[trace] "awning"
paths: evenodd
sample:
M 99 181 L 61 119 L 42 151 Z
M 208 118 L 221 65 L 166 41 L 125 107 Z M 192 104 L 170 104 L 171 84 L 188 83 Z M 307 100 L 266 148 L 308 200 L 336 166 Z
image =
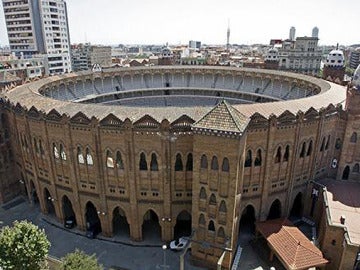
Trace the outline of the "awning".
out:
M 322 253 L 305 235 L 286 218 L 282 218 L 278 219 L 270 220 L 263 222 L 256 222 L 256 230 L 266 239 L 271 250 L 279 259 L 286 269 L 291 270 L 295 270 L 308 269 L 312 267 L 318 267 L 323 266 L 329 262 L 324 258 Z

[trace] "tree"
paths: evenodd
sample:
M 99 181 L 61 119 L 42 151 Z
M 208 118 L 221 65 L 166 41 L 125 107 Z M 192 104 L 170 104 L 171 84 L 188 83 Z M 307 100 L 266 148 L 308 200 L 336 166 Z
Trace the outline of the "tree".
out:
M 97 258 L 96 258 L 95 254 L 91 255 L 92 256 L 88 255 L 87 254 L 80 250 L 76 249 L 75 252 L 67 254 L 63 259 L 62 257 L 62 265 L 61 269 L 64 270 L 84 270 L 82 269 L 91 270 L 103 270 L 103 266 L 98 264 Z
M 15 221 L 12 227 L 6 226 L 1 229 L 0 236 L 0 264 L 4 270 L 11 270 L 26 269 L 37 270 L 44 269 L 44 263 L 50 247 L 50 243 L 47 238 L 44 230 L 40 229 L 35 225 L 27 221 Z

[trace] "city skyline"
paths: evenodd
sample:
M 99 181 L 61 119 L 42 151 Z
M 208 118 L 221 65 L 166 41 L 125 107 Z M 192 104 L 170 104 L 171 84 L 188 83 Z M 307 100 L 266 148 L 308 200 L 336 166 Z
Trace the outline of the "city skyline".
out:
M 95 44 L 113 45 L 124 44 L 187 44 L 189 40 L 199 40 L 207 44 L 226 44 L 228 21 L 230 19 L 230 44 L 268 44 L 271 38 L 287 39 L 291 25 L 296 28 L 296 36 L 311 36 L 312 29 L 316 26 L 319 30 L 319 45 L 333 45 L 339 44 L 350 45 L 360 43 L 360 38 L 355 35 L 350 35 L 346 28 L 357 24 L 358 18 L 357 12 L 360 8 L 360 2 L 348 0 L 341 2 L 337 0 L 311 2 L 307 0 L 303 1 L 300 6 L 293 1 L 280 0 L 276 2 L 259 0 L 255 0 L 244 5 L 237 1 L 233 0 L 226 1 L 220 6 L 217 1 L 172 1 L 158 0 L 156 4 L 141 0 L 133 1 L 127 0 L 121 1 L 109 0 L 105 3 L 97 0 L 67 0 L 71 43 L 80 43 L 89 42 Z M 7 45 L 8 43 L 3 11 L 1 2 L 0 33 L 0 45 Z

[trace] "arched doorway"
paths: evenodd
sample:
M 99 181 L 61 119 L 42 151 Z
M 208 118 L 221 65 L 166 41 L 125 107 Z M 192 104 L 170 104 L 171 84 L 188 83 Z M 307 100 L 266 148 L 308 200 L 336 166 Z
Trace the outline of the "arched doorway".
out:
M 270 208 L 269 213 L 267 219 L 267 220 L 276 219 L 281 217 L 281 203 L 277 198 L 272 204 Z
M 157 241 L 161 240 L 161 228 L 159 223 L 159 219 L 156 213 L 152 210 L 148 210 L 144 215 L 143 217 L 142 232 L 142 236 L 143 240 L 153 241 Z
M 86 229 L 89 234 L 87 232 L 87 236 L 88 234 L 90 238 L 96 237 L 94 236 L 102 231 L 101 226 L 101 224 L 96 207 L 90 202 L 89 201 L 86 205 L 85 215 L 86 225 Z
M 192 225 L 191 227 L 192 221 L 191 216 L 189 212 L 185 210 L 183 210 L 183 211 L 179 213 L 176 220 L 176 224 L 174 230 L 174 237 L 175 239 L 179 238 L 183 236 L 190 236 L 191 234 Z
M 113 225 L 113 236 L 119 237 L 123 238 L 124 237 L 128 238 L 130 234 L 130 230 L 125 213 L 121 208 L 117 207 L 113 210 L 112 227 Z
M 348 180 L 349 178 L 350 171 L 350 167 L 348 166 L 346 166 L 343 172 L 342 179 L 344 180 Z
M 239 234 L 244 232 L 247 233 L 254 233 L 255 231 L 255 220 L 256 222 L 255 214 L 255 210 L 253 206 L 252 205 L 248 205 L 243 211 L 240 219 L 239 230 Z
M 72 204 L 68 197 L 65 194 L 62 199 L 62 208 L 64 220 L 65 226 L 68 224 L 66 223 L 68 223 L 70 227 L 74 227 L 76 224 L 76 216 L 72 206 Z
M 30 181 L 30 193 L 31 199 L 34 204 L 34 205 L 38 205 L 39 203 L 39 199 L 37 194 L 36 189 L 33 182 L 34 181 Z
M 303 207 L 302 198 L 302 194 L 300 191 L 295 198 L 293 204 L 292 208 L 290 212 L 290 216 L 295 217 L 301 217 L 302 215 Z
M 50 193 L 46 187 L 44 190 L 44 199 L 46 211 L 48 215 L 55 215 L 55 210 L 54 203 L 54 199 L 50 194 Z

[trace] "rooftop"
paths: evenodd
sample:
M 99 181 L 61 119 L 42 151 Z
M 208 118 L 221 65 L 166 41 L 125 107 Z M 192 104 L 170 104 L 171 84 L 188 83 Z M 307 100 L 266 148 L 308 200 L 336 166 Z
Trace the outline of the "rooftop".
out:
M 360 220 L 360 183 L 356 182 L 350 182 L 338 181 L 331 179 L 326 179 L 318 182 L 326 186 L 326 191 L 325 195 L 328 203 L 329 215 L 330 220 L 333 225 L 339 226 L 345 226 L 350 240 L 352 244 L 360 245 L 360 226 L 359 228 Z M 341 216 L 345 216 L 345 223 L 346 224 L 342 225 L 340 221 Z

